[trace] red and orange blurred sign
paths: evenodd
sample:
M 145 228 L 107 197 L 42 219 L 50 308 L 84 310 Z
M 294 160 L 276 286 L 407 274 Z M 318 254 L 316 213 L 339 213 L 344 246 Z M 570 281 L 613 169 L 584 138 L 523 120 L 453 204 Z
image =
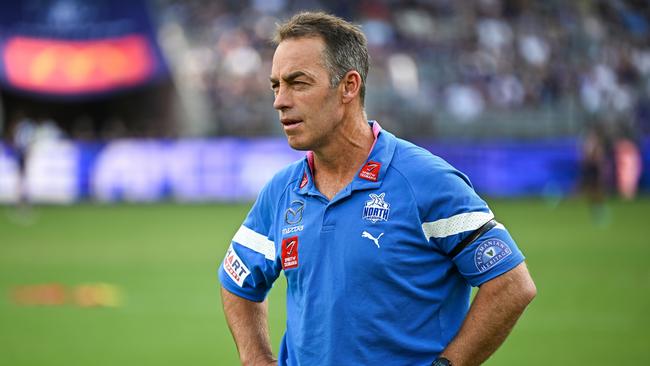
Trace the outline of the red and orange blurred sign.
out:
M 116 285 L 105 283 L 96 283 L 79 285 L 74 287 L 70 287 L 59 283 L 50 283 L 46 284 L 19 286 L 13 289 L 11 293 L 11 298 L 16 305 L 25 306 L 61 306 L 70 304 L 82 307 L 117 307 L 122 306 L 124 297 L 122 289 Z
M 152 75 L 154 63 L 147 39 L 139 35 L 130 35 L 117 38 L 87 41 L 52 40 L 23 37 L 13 37 L 7 42 L 2 55 L 8 80 L 13 86 L 32 91 L 62 94 L 70 94 L 107 91 L 115 88 L 139 85 Z

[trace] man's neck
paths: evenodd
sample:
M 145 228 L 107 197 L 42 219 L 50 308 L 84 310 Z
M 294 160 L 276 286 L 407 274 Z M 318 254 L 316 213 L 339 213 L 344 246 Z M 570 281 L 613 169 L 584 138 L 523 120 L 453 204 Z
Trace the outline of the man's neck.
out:
M 375 139 L 374 135 L 363 114 L 353 119 L 340 125 L 338 129 L 326 146 L 314 150 L 314 177 L 315 183 L 320 192 L 325 195 L 328 199 L 332 199 L 335 195 L 352 181 L 356 173 L 367 159 Z

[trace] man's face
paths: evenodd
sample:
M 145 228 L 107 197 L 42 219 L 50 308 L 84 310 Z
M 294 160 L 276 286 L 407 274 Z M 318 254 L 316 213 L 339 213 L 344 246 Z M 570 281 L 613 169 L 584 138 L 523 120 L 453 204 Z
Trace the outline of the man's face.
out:
M 318 36 L 283 40 L 277 47 L 274 55 L 270 80 L 275 97 L 273 106 L 277 110 L 290 146 L 298 150 L 314 150 L 327 144 L 343 117 L 343 104 L 341 100 L 339 87 L 330 88 L 330 75 L 324 64 L 324 41 Z

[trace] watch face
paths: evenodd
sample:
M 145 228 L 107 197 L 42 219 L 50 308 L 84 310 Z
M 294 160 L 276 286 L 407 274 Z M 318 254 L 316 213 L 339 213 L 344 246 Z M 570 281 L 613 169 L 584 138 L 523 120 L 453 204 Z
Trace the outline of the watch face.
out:
M 432 366 L 452 366 L 451 362 L 448 359 L 444 358 L 439 358 L 433 362 Z

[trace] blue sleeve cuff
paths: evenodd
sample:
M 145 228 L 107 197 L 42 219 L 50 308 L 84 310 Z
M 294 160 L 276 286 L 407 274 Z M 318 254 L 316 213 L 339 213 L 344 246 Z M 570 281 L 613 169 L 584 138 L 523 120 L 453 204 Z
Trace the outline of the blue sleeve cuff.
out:
M 267 292 L 260 293 L 257 291 L 251 291 L 252 289 L 245 290 L 244 288 L 240 287 L 230 279 L 230 278 L 224 271 L 223 266 L 221 266 L 218 272 L 218 276 L 222 286 L 228 291 L 233 294 L 242 298 L 255 302 L 261 302 L 265 300 Z
M 454 258 L 454 262 L 462 275 L 465 277 L 472 286 L 479 286 L 484 283 L 507 272 L 523 262 L 525 258 L 506 229 L 502 226 L 499 228 L 495 228 L 484 234 L 469 245 L 464 249 Z

